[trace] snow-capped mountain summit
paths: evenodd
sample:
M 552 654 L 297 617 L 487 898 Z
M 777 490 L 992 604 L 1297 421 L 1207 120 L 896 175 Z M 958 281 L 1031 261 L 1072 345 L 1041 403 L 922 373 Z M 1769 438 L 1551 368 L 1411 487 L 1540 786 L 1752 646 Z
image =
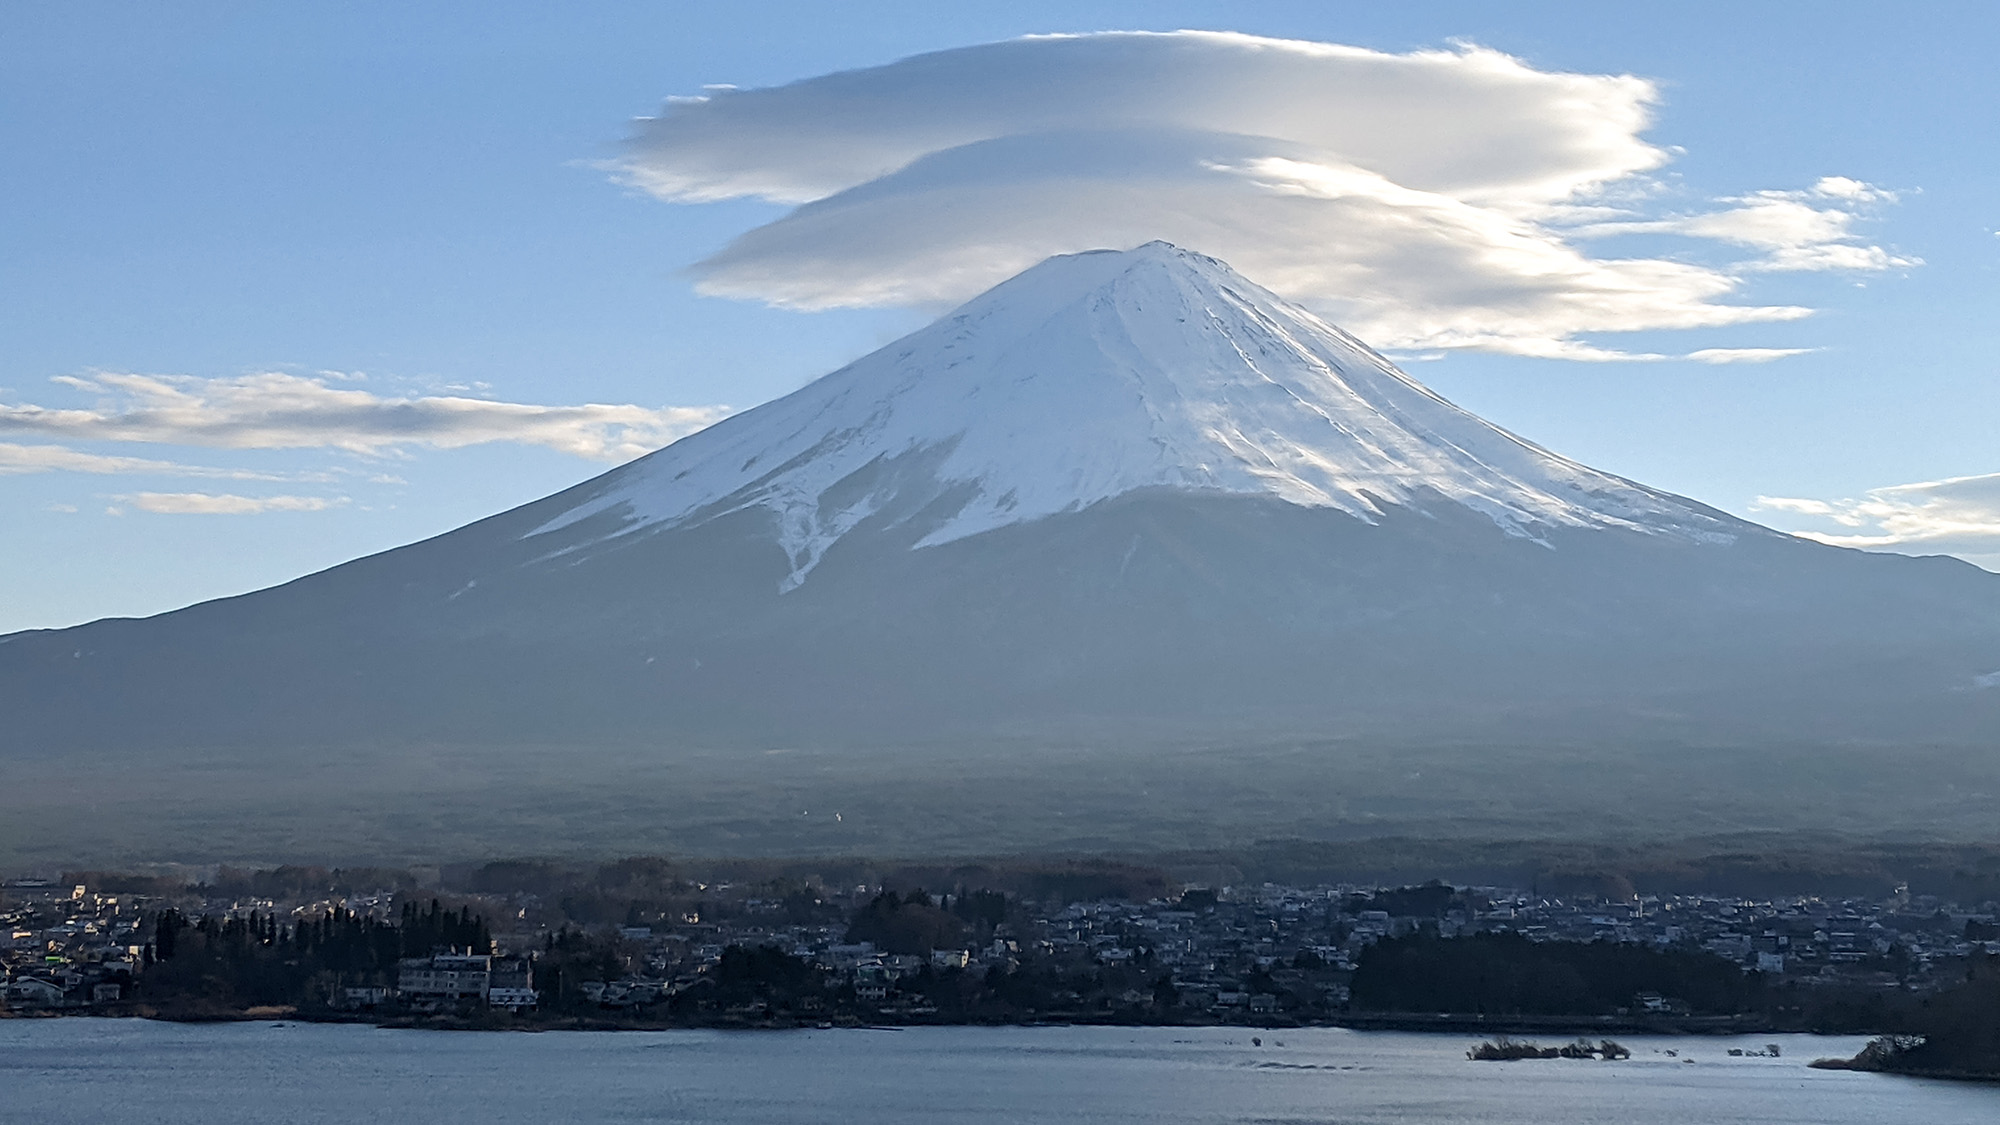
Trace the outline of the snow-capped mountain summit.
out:
M 1437 396 L 1349 335 L 1243 278 L 1220 261 L 1160 241 L 1126 251 L 1095 251 L 1052 258 L 983 294 L 938 321 L 789 395 L 698 433 L 606 476 L 579 504 L 533 529 L 543 535 L 604 512 L 619 518 L 609 537 L 693 525 L 750 507 L 770 509 L 792 567 L 785 585 L 801 582 L 829 546 L 869 517 L 888 510 L 928 521 L 919 548 L 1065 512 L 1146 488 L 1272 497 L 1301 507 L 1334 509 L 1373 523 L 1387 506 L 1459 505 L 1480 513 L 1511 535 L 1534 538 L 1553 527 L 1610 527 L 1725 542 L 1743 526 L 1706 508 L 1570 461 L 1494 426 Z

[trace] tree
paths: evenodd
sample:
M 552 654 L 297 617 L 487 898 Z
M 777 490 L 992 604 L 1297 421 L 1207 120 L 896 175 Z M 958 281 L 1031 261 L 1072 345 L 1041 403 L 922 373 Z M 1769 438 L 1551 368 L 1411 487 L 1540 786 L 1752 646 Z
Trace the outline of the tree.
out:
M 885 891 L 856 913 L 850 922 L 847 934 L 848 942 L 871 942 L 890 953 L 923 955 L 934 949 L 958 948 L 965 928 L 959 918 L 933 904 L 928 895 L 919 889 L 902 898 L 893 891 Z

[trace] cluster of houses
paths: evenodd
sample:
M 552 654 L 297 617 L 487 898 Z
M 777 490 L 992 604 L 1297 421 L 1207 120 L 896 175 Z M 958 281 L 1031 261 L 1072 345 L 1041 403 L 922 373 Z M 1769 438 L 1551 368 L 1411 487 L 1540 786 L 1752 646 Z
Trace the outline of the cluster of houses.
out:
M 61 884 L 54 880 L 29 878 L 12 881 L 0 888 L 0 967 L 4 967 L 4 989 L 0 995 L 9 1009 L 86 1009 L 120 1002 L 128 995 L 143 964 L 142 913 L 131 896 L 92 894 L 86 886 Z
M 925 969 L 980 974 L 1033 959 L 1044 965 L 1136 970 L 1099 975 L 1128 981 L 1122 993 L 1088 999 L 1112 1008 L 1207 1012 L 1222 1018 L 1278 1012 L 1331 1015 L 1345 1007 L 1351 975 L 1363 950 L 1375 942 L 1424 928 L 1446 937 L 1512 931 L 1536 941 L 1614 941 L 1706 950 L 1750 970 L 1804 983 L 1924 990 L 1950 982 L 1967 956 L 2000 952 L 1994 903 L 1971 909 L 1900 892 L 1886 900 L 1696 896 L 1558 899 L 1502 888 L 1440 888 L 1428 895 L 1353 884 L 1304 888 L 1266 884 L 1143 902 L 1047 903 L 1030 921 L 1002 924 L 985 944 L 918 955 L 887 953 L 865 943 L 847 943 L 842 925 L 785 924 L 777 905 L 748 896 L 729 914 L 679 924 L 623 929 L 635 971 L 624 979 L 585 983 L 586 996 L 608 1008 L 641 1007 L 700 985 L 730 945 L 771 946 L 825 970 L 834 987 L 851 987 L 854 1000 L 890 1015 L 924 1011 L 904 982 Z M 1672 999 L 1644 995 L 1638 1002 L 1652 1012 L 1674 1011 Z M 1165 976 L 1171 988 L 1154 992 L 1147 985 Z M 877 888 L 855 888 L 858 903 Z
M 753 897 L 735 917 L 684 926 L 627 929 L 624 936 L 643 948 L 645 970 L 621 982 L 605 982 L 600 994 L 610 1006 L 645 1003 L 697 983 L 730 944 L 773 945 L 825 969 L 864 1003 L 894 1006 L 903 979 L 925 967 L 982 973 L 1032 956 L 1057 965 L 1120 966 L 1142 961 L 1150 974 L 1169 974 L 1177 1007 L 1219 1013 L 1272 1011 L 1283 995 L 1306 996 L 1314 1009 L 1336 1012 L 1347 1002 L 1347 982 L 1363 949 L 1377 941 L 1425 927 L 1445 937 L 1513 931 L 1535 941 L 1612 941 L 1706 950 L 1748 970 L 1799 982 L 1926 990 L 1950 982 L 1968 956 L 2000 953 L 1995 903 L 1969 908 L 1901 891 L 1883 901 L 1809 897 L 1761 899 L 1703 895 L 1553 898 L 1499 887 L 1449 889 L 1437 896 L 1388 893 L 1386 888 L 1350 885 L 1303 888 L 1267 884 L 1169 901 L 1050 903 L 1027 925 L 1003 925 L 984 947 L 933 951 L 928 957 L 886 954 L 869 945 L 844 943 L 838 926 L 776 925 Z M 1137 992 L 1112 999 L 1141 1006 L 1154 1000 Z M 1649 997 L 1651 1009 L 1666 1011 L 1671 1001 Z
M 0 885 L 0 970 L 5 970 L 0 999 L 9 1010 L 87 1010 L 107 1008 L 128 1000 L 145 964 L 147 915 L 159 906 L 138 896 L 94 893 L 87 886 L 62 884 L 50 879 L 22 878 Z M 395 986 L 346 986 L 336 1005 L 368 1010 L 392 1003 L 422 1011 L 480 1005 L 522 1012 L 538 1005 L 531 958 L 446 950 L 430 957 L 400 961 Z M 253 904 L 267 911 L 275 904 Z

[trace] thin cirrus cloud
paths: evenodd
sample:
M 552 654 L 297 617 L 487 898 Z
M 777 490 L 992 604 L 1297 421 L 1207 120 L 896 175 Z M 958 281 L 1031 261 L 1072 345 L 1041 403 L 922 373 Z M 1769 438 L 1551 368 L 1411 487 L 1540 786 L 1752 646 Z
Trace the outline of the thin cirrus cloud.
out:
M 1810 308 L 1737 302 L 1746 277 L 1764 270 L 1884 270 L 1916 264 L 1861 240 L 1855 224 L 1894 197 L 1859 181 L 1830 176 L 1807 190 L 1754 192 L 1691 215 L 1645 212 L 1669 153 L 1643 139 L 1660 96 L 1654 83 L 1632 76 L 1553 73 L 1476 45 L 1395 55 L 1354 47 L 1217 32 L 1107 33 L 1017 38 L 759 89 L 720 88 L 668 101 L 659 116 L 640 121 L 614 174 L 663 200 L 687 203 L 754 197 L 795 206 L 694 267 L 701 292 L 800 308 L 945 304 L 961 300 L 1052 254 L 1165 239 L 1223 257 L 1258 281 L 1323 313 L 1381 348 L 1467 348 L 1581 360 L 1676 358 L 1591 343 L 1589 333 L 1700 328 L 1800 319 Z M 1669 236 L 1737 253 L 1742 260 L 1718 266 L 1661 257 L 1596 257 L 1584 247 L 1616 235 Z M 1708 348 L 1691 357 L 1710 363 L 1770 360 L 1800 349 Z
M 57 445 L 0 442 L 0 475 L 10 475 L 55 472 L 76 472 L 92 474 L 141 474 L 253 481 L 329 479 L 327 474 L 265 472 L 256 470 L 209 467 L 156 459 L 91 453 Z
M 1875 271 L 1920 265 L 1919 259 L 1894 255 L 1881 247 L 1864 244 L 1854 229 L 1856 222 L 1877 205 L 1896 202 L 1896 194 L 1846 177 L 1824 177 L 1805 191 L 1768 190 L 1720 201 L 1732 205 L 1719 211 L 1657 219 L 1591 223 L 1575 229 L 1577 236 L 1597 236 L 1626 233 L 1667 233 L 1718 241 L 1761 251 L 1765 256 L 1737 264 L 1738 269 L 1749 271 Z
M 1913 553 L 1924 551 L 1953 554 L 1991 569 L 2000 569 L 2000 473 L 1884 487 L 1869 490 L 1860 498 L 1832 500 L 1759 496 L 1755 507 L 1827 521 L 1839 530 L 1805 530 L 1796 534 L 1832 545 Z
M 1705 348 L 1686 353 L 1685 359 L 1708 364 L 1760 363 L 1802 354 L 1808 354 L 1818 349 L 1806 348 Z
M 721 406 L 651 408 L 633 405 L 544 406 L 447 395 L 387 397 L 350 386 L 335 386 L 328 378 L 271 373 L 226 378 L 100 373 L 87 376 L 59 376 L 55 381 L 99 398 L 92 407 L 72 408 L 0 403 L 0 434 L 72 441 L 134 442 L 231 449 L 335 449 L 375 456 L 414 446 L 448 449 L 493 442 L 537 445 L 591 460 L 615 462 L 640 456 L 711 423 L 729 411 Z M 182 475 L 231 475 L 223 470 L 209 471 L 134 458 L 105 458 L 52 447 L 11 447 L 31 452 L 0 453 L 0 472 L 10 464 L 92 472 L 172 471 Z
M 251 514 L 277 511 L 310 512 L 345 506 L 351 502 L 349 498 L 288 495 L 253 497 L 232 494 L 140 492 L 113 497 L 116 503 L 108 510 L 109 514 L 122 515 L 126 506 L 149 513 L 182 515 L 231 514 Z

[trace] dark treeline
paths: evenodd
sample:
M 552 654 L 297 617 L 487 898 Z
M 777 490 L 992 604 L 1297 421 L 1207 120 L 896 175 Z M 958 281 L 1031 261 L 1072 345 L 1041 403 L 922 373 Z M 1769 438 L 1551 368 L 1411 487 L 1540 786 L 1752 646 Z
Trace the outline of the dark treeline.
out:
M 1826 1060 L 1816 1064 L 1924 1075 L 2000 1079 L 2000 957 L 1985 956 L 1971 964 L 1964 982 L 1893 1013 L 1892 1022 L 1898 1031 L 1874 1040 L 1854 1059 L 1841 1062 Z
M 1467 896 L 1451 887 L 1436 880 L 1422 885 L 1393 888 L 1380 888 L 1369 894 L 1350 896 L 1349 905 L 1353 910 L 1366 909 L 1381 910 L 1396 917 L 1430 918 L 1441 917 L 1452 905 L 1465 903 Z
M 936 902 L 921 887 L 904 894 L 889 889 L 852 914 L 846 934 L 848 942 L 870 942 L 889 954 L 926 955 L 932 949 L 961 947 L 969 938 L 978 945 L 991 936 L 991 931 L 1010 917 L 1010 899 L 1000 892 L 960 890 Z
M 334 989 L 346 985 L 394 985 L 398 959 L 428 955 L 441 948 L 487 950 L 492 943 L 486 922 L 465 908 L 453 912 L 434 900 L 425 909 L 408 902 L 393 921 L 335 907 L 290 925 L 268 914 L 188 917 L 173 909 L 154 916 L 134 999 L 167 1009 L 228 1010 L 265 1006 L 325 1007 Z
M 1357 1011 L 1547 1017 L 1646 1016 L 1638 997 L 1649 993 L 1658 997 L 1669 1016 L 1746 1017 L 1769 1029 L 1831 1033 L 1869 1033 L 1910 1026 L 1919 1001 L 1906 994 L 1874 988 L 1772 983 L 1726 959 L 1695 948 L 1662 948 L 1609 942 L 1532 941 L 1516 933 L 1486 933 L 1448 939 L 1421 931 L 1369 945 L 1357 960 L 1351 984 L 1350 1006 Z
M 632 903 L 660 916 L 702 900 L 702 884 L 850 886 L 863 883 L 895 890 L 965 886 L 1038 902 L 1169 897 L 1178 878 L 1199 883 L 1415 882 L 1441 876 L 1459 884 L 1513 885 L 1547 895 L 1718 894 L 1883 898 L 1897 888 L 1967 904 L 2000 899 L 2000 845 L 1863 845 L 1774 836 L 1625 849 L 1536 841 L 1476 841 L 1390 838 L 1347 842 L 1275 840 L 1240 849 L 1085 858 L 997 857 L 946 864 L 863 857 L 681 861 L 649 856 L 597 863 L 527 858 L 448 866 L 421 874 L 398 868 L 294 865 L 267 870 L 221 869 L 204 883 L 166 876 L 93 871 L 65 872 L 62 880 L 109 892 L 165 896 L 198 890 L 213 896 L 294 899 L 435 886 L 444 893 L 534 895 L 578 923 L 623 923 Z
M 1911 893 L 1968 904 L 2000 899 L 2000 844 L 1867 843 L 1780 833 L 1624 846 L 1545 840 L 1467 840 L 1444 837 L 1367 839 L 1351 841 L 1269 840 L 1241 849 L 1156 854 L 1137 860 L 1171 869 L 1210 867 L 1224 871 L 1218 881 L 1306 884 L 1343 881 L 1414 882 L 1439 877 L 1455 883 L 1514 886 L 1560 897 L 1588 894 L 1618 899 L 1637 894 L 1717 894 L 1764 898 L 1796 896 L 1883 898 L 1902 885 Z
M 82 884 L 99 893 L 172 897 L 184 894 L 278 900 L 350 895 L 378 891 L 409 892 L 421 881 L 407 869 L 380 867 L 330 867 L 307 865 L 284 865 L 266 870 L 221 866 L 206 880 L 168 875 L 94 870 L 65 871 L 60 878 L 64 884 Z
M 982 894 L 989 914 L 1002 901 L 1068 902 L 1110 899 L 1137 901 L 1170 896 L 1173 888 L 1163 869 L 1113 861 L 1028 859 L 943 865 L 833 858 L 804 861 L 726 861 L 683 863 L 659 857 L 631 857 L 599 865 L 530 859 L 504 860 L 445 872 L 445 886 L 468 894 L 534 896 L 554 917 L 580 925 L 644 925 L 671 922 L 688 913 L 707 918 L 729 918 L 746 889 L 785 905 L 788 920 L 798 923 L 840 921 L 840 912 L 824 903 L 820 887 L 867 884 L 904 896 L 923 893 L 923 887 L 954 887 L 946 898 L 964 904 Z M 718 894 L 717 883 L 732 882 L 735 894 Z
M 1693 1015 L 1734 1015 L 1758 1010 L 1765 1000 L 1762 978 L 1709 953 L 1603 942 L 1534 942 L 1516 933 L 1494 933 L 1447 939 L 1423 933 L 1378 941 L 1361 952 L 1352 981 L 1352 1002 L 1357 1007 L 1385 1011 L 1475 1013 L 1501 1015 L 1608 1015 L 1633 1008 L 1635 995 L 1652 993 L 1684 1002 Z
M 232 896 L 271 899 L 300 899 L 322 894 L 342 896 L 384 890 L 407 892 L 415 889 L 419 882 L 413 873 L 403 869 L 379 867 L 330 868 L 318 866 L 283 865 L 273 869 L 247 869 L 224 866 L 219 868 L 212 882 L 200 889 L 213 896 Z

